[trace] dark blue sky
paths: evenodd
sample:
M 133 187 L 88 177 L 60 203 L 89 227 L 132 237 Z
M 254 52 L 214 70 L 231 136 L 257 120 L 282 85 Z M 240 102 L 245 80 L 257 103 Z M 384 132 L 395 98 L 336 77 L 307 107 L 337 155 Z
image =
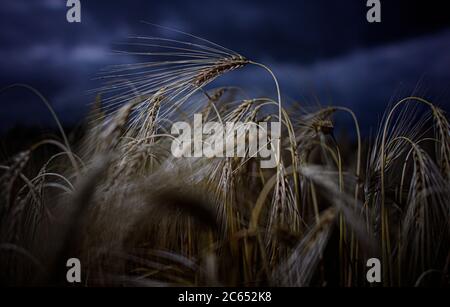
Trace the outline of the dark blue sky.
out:
M 279 77 L 284 96 L 304 104 L 312 103 L 316 95 L 323 105 L 332 104 L 350 106 L 362 120 L 364 131 L 375 125 L 389 101 L 414 93 L 421 95 L 439 104 L 446 110 L 450 109 L 450 16 L 444 5 L 445 1 L 430 1 L 382 0 L 382 24 L 367 24 L 365 0 L 341 1 L 310 0 L 284 1 L 187 0 L 147 1 L 130 0 L 124 1 L 82 0 L 82 24 L 69 24 L 66 20 L 66 0 L 1 0 L 0 13 L 0 87 L 18 82 L 29 84 L 39 89 L 51 102 L 65 124 L 75 123 L 81 119 L 92 99 L 85 91 L 97 87 L 92 79 L 100 68 L 124 60 L 110 54 L 114 42 L 124 42 L 129 34 L 169 36 L 173 33 L 143 24 L 141 20 L 182 30 L 211 40 L 270 66 Z M 51 117 L 37 99 L 22 89 L 0 94 L 0 131 L 20 124 L 44 126 L 51 122 Z M 234 73 L 216 84 L 239 85 L 251 91 L 273 96 L 273 86 L 266 74 L 254 69 L 245 69 Z

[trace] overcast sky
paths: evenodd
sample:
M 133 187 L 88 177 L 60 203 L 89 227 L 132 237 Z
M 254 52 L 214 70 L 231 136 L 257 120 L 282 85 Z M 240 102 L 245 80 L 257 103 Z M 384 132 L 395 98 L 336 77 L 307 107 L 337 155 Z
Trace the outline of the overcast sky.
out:
M 382 1 L 382 23 L 370 25 L 366 20 L 366 0 L 340 1 L 312 0 L 283 1 L 185 0 L 146 1 L 130 0 L 122 1 L 82 0 L 82 24 L 69 24 L 66 20 L 66 0 L 2 0 L 0 8 L 0 87 L 19 82 L 29 84 L 39 89 L 51 102 L 65 124 L 80 121 L 92 97 L 85 93 L 96 86 L 92 79 L 100 68 L 122 61 L 110 54 L 114 43 L 125 41 L 129 34 L 169 36 L 173 33 L 143 24 L 142 20 L 182 30 L 214 41 L 271 67 L 278 76 L 285 96 L 300 103 L 311 103 L 316 95 L 323 105 L 332 104 L 350 106 L 364 122 L 363 131 L 375 126 L 385 107 L 390 101 L 415 92 L 439 104 L 446 110 L 450 110 L 450 18 L 441 1 Z M 21 124 L 45 126 L 51 122 L 51 117 L 37 99 L 20 90 L 0 94 L 0 131 Z M 220 84 L 238 85 L 268 95 L 274 95 L 269 77 L 254 69 L 243 69 L 218 82 Z

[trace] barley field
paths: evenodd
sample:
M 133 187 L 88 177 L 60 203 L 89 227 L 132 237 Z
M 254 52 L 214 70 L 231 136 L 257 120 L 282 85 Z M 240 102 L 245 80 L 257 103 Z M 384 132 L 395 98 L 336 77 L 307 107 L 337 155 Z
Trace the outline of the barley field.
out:
M 448 117 L 443 110 L 423 97 L 406 97 L 388 105 L 383 117 L 372 136 L 359 132 L 362 124 L 349 108 L 338 106 L 305 106 L 297 102 L 285 102 L 282 85 L 269 67 L 212 42 L 186 34 L 186 41 L 154 37 L 132 37 L 122 53 L 142 57 L 142 62 L 109 67 L 99 74 L 104 86 L 92 90 L 98 95 L 76 138 L 66 134 L 44 93 L 28 85 L 15 83 L 2 91 L 18 88 L 38 96 L 58 125 L 58 136 L 43 138 L 0 163 L 0 260 L 1 284 L 8 285 L 66 286 L 67 258 L 80 258 L 84 286 L 284 286 L 291 287 L 448 286 L 450 227 L 450 129 Z M 246 152 L 240 157 L 174 157 L 171 152 L 173 123 L 180 121 L 191 123 L 195 114 L 202 114 L 204 122 L 281 122 L 280 140 L 269 140 L 276 157 L 276 168 L 261 168 L 260 158 Z M 214 81 L 227 74 L 234 76 L 251 66 L 273 79 L 272 97 L 250 97 L 244 89 L 234 86 L 215 87 Z M 381 282 L 372 284 L 367 281 L 367 261 L 373 257 L 381 261 Z M 334 119 L 337 115 L 350 117 L 353 126 L 348 139 L 340 137 Z

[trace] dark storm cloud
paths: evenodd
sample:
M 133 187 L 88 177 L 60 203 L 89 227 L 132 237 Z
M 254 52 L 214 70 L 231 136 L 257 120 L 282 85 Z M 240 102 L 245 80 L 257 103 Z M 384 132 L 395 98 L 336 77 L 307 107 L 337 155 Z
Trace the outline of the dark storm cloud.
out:
M 449 110 L 448 96 L 450 87 L 450 74 L 448 70 L 450 66 L 450 31 L 446 31 L 426 38 L 413 39 L 402 43 L 388 45 L 371 49 L 360 49 L 339 57 L 318 61 L 312 64 L 301 64 L 294 62 L 271 62 L 270 66 L 278 77 L 284 93 L 288 94 L 287 100 L 293 100 L 304 105 L 312 103 L 317 97 L 323 105 L 331 104 L 350 107 L 364 124 L 363 130 L 367 131 L 370 126 L 375 126 L 387 104 L 395 100 L 414 94 L 421 95 Z M 272 95 L 274 95 L 274 87 L 270 78 L 260 71 L 248 69 L 241 72 L 235 72 L 224 82 L 248 83 L 248 88 L 252 88 L 253 83 L 266 90 L 273 88 Z M 257 88 L 253 89 L 257 93 Z
M 444 10 L 414 1 L 383 1 L 383 22 L 379 25 L 369 25 L 365 19 L 365 1 L 348 1 L 344 7 L 341 1 L 202 1 L 130 1 L 82 0 L 82 24 L 69 24 L 65 19 L 65 0 L 49 0 L 33 1 L 5 0 L 0 7 L 0 19 L 2 23 L 0 30 L 0 86 L 22 82 L 38 87 L 51 101 L 64 122 L 74 122 L 80 119 L 92 97 L 84 95 L 87 90 L 98 86 L 91 80 L 99 69 L 128 59 L 109 56 L 113 43 L 123 41 L 131 34 L 179 37 L 176 33 L 139 23 L 143 20 L 193 33 L 211 40 L 271 66 L 279 76 L 285 95 L 297 99 L 314 94 L 323 100 L 350 106 L 373 124 L 375 112 L 382 110 L 390 97 L 400 89 L 409 95 L 419 80 L 427 95 L 434 98 L 444 94 L 450 83 L 449 34 L 443 30 L 450 24 Z M 9 127 L 16 123 L 49 122 L 48 114 L 32 97 L 15 92 L 0 96 L 1 103 L 8 106 L 7 111 L 0 114 L 0 128 Z M 260 87 L 270 91 L 270 79 L 254 68 L 232 73 L 232 78 L 223 79 L 256 90 Z

